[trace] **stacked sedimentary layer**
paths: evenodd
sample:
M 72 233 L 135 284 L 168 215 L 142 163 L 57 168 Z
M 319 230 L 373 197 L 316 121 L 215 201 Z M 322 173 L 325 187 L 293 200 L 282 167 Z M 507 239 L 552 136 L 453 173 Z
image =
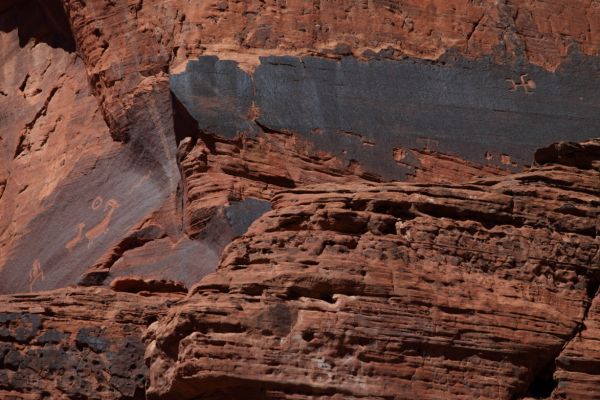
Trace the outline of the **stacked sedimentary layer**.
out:
M 149 359 L 151 366 L 149 393 L 155 398 L 176 399 L 209 398 L 271 398 L 294 399 L 325 398 L 463 398 L 510 399 L 529 395 L 558 398 L 598 398 L 600 362 L 598 355 L 598 287 L 600 280 L 600 175 L 598 169 L 584 170 L 562 165 L 549 165 L 518 174 L 460 185 L 403 184 L 323 185 L 282 192 L 273 199 L 274 208 L 225 249 L 219 269 L 195 286 L 187 298 L 150 329 Z
M 318 399 L 365 398 L 374 399 L 453 398 L 512 399 L 516 398 L 593 399 L 600 397 L 600 309 L 598 305 L 600 278 L 600 141 L 579 144 L 561 143 L 538 151 L 536 158 L 542 165 L 522 173 L 483 179 L 466 184 L 371 183 L 347 185 L 324 184 L 279 192 L 273 199 L 274 209 L 255 222 L 247 232 L 224 249 L 218 271 L 204 278 L 183 298 L 181 285 L 171 282 L 124 278 L 113 281 L 112 289 L 78 288 L 0 297 L 0 393 L 7 398 L 39 399 L 43 398 L 278 399 Z
M 93 288 L 68 288 L 54 291 L 1 297 L 0 314 L 0 399 L 145 399 L 147 368 L 143 361 L 145 346 L 142 338 L 147 326 L 164 314 L 170 305 L 181 298 L 181 294 L 153 294 L 143 295 L 115 292 L 109 289 Z
M 596 0 L 414 0 L 388 1 L 220 0 L 197 2 L 178 0 L 3 0 L 0 9 L 0 293 L 14 293 L 0 298 L 0 396 L 4 398 L 324 398 L 599 398 L 598 207 L 600 143 L 586 140 L 600 135 L 600 6 Z M 183 292 L 197 284 L 184 300 Z
M 597 136 L 599 95 L 598 58 L 600 8 L 594 1 L 379 1 L 210 1 L 201 3 L 178 0 L 112 1 L 28 0 L 2 2 L 0 9 L 0 259 L 0 293 L 57 289 L 71 284 L 106 285 L 116 278 L 129 275 L 180 280 L 189 286 L 216 268 L 221 249 L 269 208 L 275 191 L 326 182 L 347 184 L 396 180 L 463 182 L 479 176 L 517 172 L 531 164 L 533 150 L 559 140 L 580 141 Z

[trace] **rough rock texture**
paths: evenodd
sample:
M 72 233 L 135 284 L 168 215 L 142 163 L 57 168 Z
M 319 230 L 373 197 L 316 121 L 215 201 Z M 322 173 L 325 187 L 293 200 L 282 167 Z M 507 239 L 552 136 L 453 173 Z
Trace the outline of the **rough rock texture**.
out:
M 600 122 L 600 5 L 597 0 L 243 0 L 0 0 L 0 293 L 33 292 L 0 298 L 0 398 L 143 398 L 145 389 L 151 398 L 518 398 L 523 397 L 598 398 L 598 339 L 598 162 Z M 145 330 L 174 300 L 205 276 L 182 304 Z M 152 372 L 149 383 L 142 360 L 144 351 Z
M 97 288 L 70 288 L 53 291 L 0 297 L 0 398 L 5 399 L 143 399 L 147 370 L 143 360 L 145 348 L 142 337 L 146 327 L 167 311 L 169 305 L 179 299 L 181 295 L 142 296 Z
M 599 352 L 600 346 L 600 299 L 597 295 L 592 302 L 586 316 L 584 323 L 584 329 L 571 341 L 565 347 L 556 360 L 556 368 L 555 379 L 559 383 L 553 394 L 553 398 L 560 399 L 595 399 L 600 398 L 600 373 L 600 356 Z
M 332 57 L 352 54 L 360 57 L 366 52 L 384 50 L 398 57 L 406 55 L 435 60 L 449 49 L 455 49 L 473 59 L 490 54 L 498 63 L 526 60 L 549 69 L 555 68 L 566 55 L 570 46 L 577 45 L 585 55 L 598 55 L 600 39 L 600 5 L 592 0 L 557 1 L 541 0 L 482 0 L 478 1 L 458 0 L 405 0 L 399 1 L 383 0 L 365 1 L 341 0 L 333 2 L 317 0 L 310 2 L 299 0 L 252 0 L 246 1 L 215 0 L 201 3 L 190 2 L 187 7 L 178 7 L 174 44 L 174 59 L 182 61 L 203 54 L 225 55 L 251 65 L 256 63 L 257 56 L 267 54 L 313 54 Z M 160 2 L 145 0 L 144 9 Z M 188 2 L 173 0 L 171 4 L 185 4 Z
M 535 162 L 539 164 L 559 163 L 560 164 L 574 166 L 583 169 L 589 169 L 593 168 L 597 170 L 600 169 L 600 140 L 592 140 L 584 143 L 561 142 L 553 144 L 546 148 L 539 149 L 535 154 Z
M 597 382 L 597 293 L 600 280 L 600 170 L 548 165 L 518 174 L 461 185 L 423 185 L 396 183 L 369 185 L 323 185 L 282 192 L 273 198 L 274 209 L 254 223 L 248 233 L 225 248 L 218 272 L 208 276 L 192 289 L 187 299 L 151 328 L 149 351 L 151 365 L 149 394 L 158 399 L 227 398 L 354 398 L 405 399 L 422 398 L 507 399 L 524 397 L 593 398 L 599 393 L 585 389 Z
M 187 293 L 187 288 L 182 283 L 174 281 L 164 280 L 160 280 L 144 279 L 136 277 L 125 277 L 112 280 L 110 287 L 115 291 L 119 292 L 142 293 Z
M 503 174 L 530 165 L 532 150 L 560 140 L 580 141 L 597 135 L 598 7 L 595 1 L 363 1 L 317 2 L 269 0 L 191 2 L 183 0 L 108 1 L 26 0 L 1 2 L 0 10 L 1 66 L 0 109 L 0 292 L 54 289 L 78 282 L 85 285 L 108 284 L 116 277 L 132 275 L 155 279 L 176 279 L 190 285 L 215 268 L 222 248 L 270 206 L 267 202 L 275 191 L 324 181 L 344 183 L 397 179 L 455 182 L 489 174 Z M 216 59 L 223 70 L 219 81 L 211 71 L 185 75 L 195 62 Z M 191 105 L 184 94 L 193 90 L 200 81 L 210 93 Z M 254 104 L 238 91 L 250 82 L 259 88 Z M 308 72 L 286 66 L 299 60 L 314 67 Z M 324 117 L 315 119 L 314 107 L 321 95 Z M 299 77 L 306 84 L 299 89 L 290 83 Z M 205 117 L 215 122 L 206 129 Z

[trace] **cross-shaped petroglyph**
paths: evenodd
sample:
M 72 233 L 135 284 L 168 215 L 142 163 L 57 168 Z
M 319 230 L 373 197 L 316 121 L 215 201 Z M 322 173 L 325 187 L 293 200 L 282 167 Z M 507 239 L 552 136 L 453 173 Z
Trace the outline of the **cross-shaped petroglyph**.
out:
M 528 79 L 528 74 L 520 75 L 520 83 L 516 83 L 513 79 L 505 79 L 510 85 L 509 91 L 513 92 L 517 91 L 521 86 L 526 94 L 533 94 L 536 88 L 536 83 L 532 79 Z

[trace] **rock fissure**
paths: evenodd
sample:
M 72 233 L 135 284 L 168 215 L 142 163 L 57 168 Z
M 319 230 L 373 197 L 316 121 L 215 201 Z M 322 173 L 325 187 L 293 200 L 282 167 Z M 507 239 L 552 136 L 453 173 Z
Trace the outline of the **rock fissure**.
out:
M 57 87 L 52 88 L 49 93 L 41 108 L 36 112 L 31 121 L 25 124 L 24 129 L 20 135 L 14 154 L 15 159 L 22 155 L 22 153 L 29 150 L 32 145 L 29 141 L 29 137 L 30 133 L 34 128 L 39 119 L 45 117 L 47 113 L 50 103 L 60 88 L 60 86 L 55 86 Z M 47 136 L 41 144 L 42 147 L 47 140 Z M 27 78 L 23 84 L 25 85 Z
M 555 378 L 555 374 L 557 367 L 558 360 L 562 354 L 572 341 L 577 339 L 586 328 L 586 322 L 593 301 L 597 295 L 600 284 L 600 277 L 597 270 L 590 279 L 586 290 L 587 298 L 584 307 L 583 316 L 580 322 L 578 322 L 572 333 L 568 336 L 560 349 L 555 353 L 550 362 L 539 371 L 535 373 L 526 393 L 526 397 L 531 397 L 537 399 L 548 399 L 552 397 L 559 382 Z

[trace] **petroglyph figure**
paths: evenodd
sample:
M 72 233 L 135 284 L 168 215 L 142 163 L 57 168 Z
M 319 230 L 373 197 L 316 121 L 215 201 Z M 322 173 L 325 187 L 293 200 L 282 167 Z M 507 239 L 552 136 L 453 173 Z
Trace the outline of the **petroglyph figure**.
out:
M 97 196 L 93 201 L 91 207 L 94 210 L 98 210 L 101 206 L 103 202 L 103 198 L 101 196 Z
M 95 226 L 90 229 L 85 233 L 85 237 L 91 242 L 98 237 L 104 234 L 107 230 L 115 210 L 119 207 L 119 203 L 114 199 L 109 199 L 106 203 L 104 210 L 108 211 L 102 221 Z
M 512 92 L 517 91 L 521 86 L 526 94 L 532 94 L 537 87 L 535 81 L 528 79 L 528 74 L 520 75 L 520 83 L 517 84 L 513 79 L 505 79 L 510 84 L 511 88 L 508 90 Z
M 85 223 L 79 223 L 77 226 L 78 231 L 75 237 L 74 237 L 65 245 L 65 249 L 66 248 L 70 251 L 79 243 L 82 237 L 83 233 L 83 228 L 85 227 Z
M 33 290 L 33 286 L 38 280 L 43 281 L 44 279 L 44 275 L 42 267 L 40 262 L 37 258 L 32 264 L 32 268 L 29 275 L 29 289 L 31 293 Z

